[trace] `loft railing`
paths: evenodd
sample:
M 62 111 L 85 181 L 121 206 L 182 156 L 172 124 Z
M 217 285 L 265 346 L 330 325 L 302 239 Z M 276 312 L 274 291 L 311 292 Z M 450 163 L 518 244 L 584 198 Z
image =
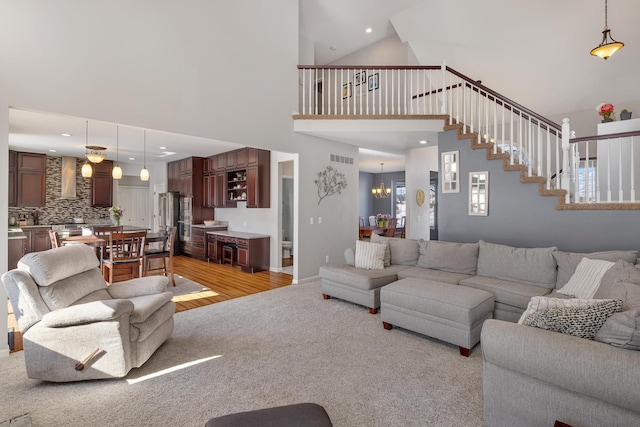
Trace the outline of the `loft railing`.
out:
M 576 190 L 584 187 L 580 161 L 584 151 L 588 151 L 586 159 L 595 151 L 581 148 L 571 143 L 568 118 L 561 126 L 497 93 L 474 80 L 443 64 L 442 66 L 331 66 L 299 66 L 299 118 L 404 119 L 444 119 L 446 125 L 462 125 L 462 133 L 467 134 L 479 145 L 485 144 L 497 156 L 506 157 L 509 167 L 524 170 L 524 176 L 542 184 L 545 190 L 566 189 L 566 203 L 597 203 L 612 203 L 623 198 L 607 196 L 610 191 L 626 194 L 627 190 L 619 190 L 615 180 L 610 179 L 606 198 L 602 195 L 576 194 Z M 589 180 L 594 168 L 602 172 L 604 163 L 601 155 L 596 167 L 587 167 Z M 605 187 L 599 182 L 600 192 Z M 612 163 L 608 170 L 615 170 Z

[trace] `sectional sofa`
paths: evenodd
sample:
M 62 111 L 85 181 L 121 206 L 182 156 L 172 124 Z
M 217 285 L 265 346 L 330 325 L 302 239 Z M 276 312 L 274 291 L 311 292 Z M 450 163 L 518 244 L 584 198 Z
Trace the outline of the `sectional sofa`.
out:
M 553 425 L 556 420 L 572 425 L 640 425 L 640 350 L 640 311 L 640 272 L 636 251 L 610 251 L 585 254 L 560 251 L 556 248 L 518 248 L 481 241 L 476 243 L 461 243 L 390 238 L 372 236 L 371 242 L 387 244 L 381 269 L 356 268 L 355 247 L 345 250 L 346 265 L 320 267 L 323 298 L 333 297 L 366 306 L 374 315 L 381 306 L 384 319 L 384 287 L 411 277 L 413 289 L 421 284 L 427 287 L 438 281 L 440 294 L 448 289 L 441 284 L 450 284 L 460 296 L 462 289 L 484 290 L 493 296 L 493 309 L 489 320 L 481 319 L 481 338 L 484 363 L 484 423 L 490 426 L 524 426 Z M 618 324 L 609 341 L 586 339 L 534 327 L 517 324 L 533 297 L 572 298 L 558 292 L 572 277 L 583 258 L 606 260 L 615 263 L 606 271 L 593 298 L 623 300 L 623 311 L 615 314 Z

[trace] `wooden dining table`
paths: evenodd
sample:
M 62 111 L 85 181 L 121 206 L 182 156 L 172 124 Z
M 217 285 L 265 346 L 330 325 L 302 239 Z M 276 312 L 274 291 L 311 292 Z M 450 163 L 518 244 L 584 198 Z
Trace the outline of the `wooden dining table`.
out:
M 96 248 L 96 254 L 100 259 L 100 254 L 105 254 L 105 247 L 108 243 L 108 239 L 104 237 L 100 237 L 92 234 L 90 235 L 86 235 L 70 236 L 61 238 L 61 245 L 78 244 L 85 244 Z M 147 233 L 145 241 L 147 243 L 163 242 L 166 237 L 164 233 L 155 232 L 153 233 Z

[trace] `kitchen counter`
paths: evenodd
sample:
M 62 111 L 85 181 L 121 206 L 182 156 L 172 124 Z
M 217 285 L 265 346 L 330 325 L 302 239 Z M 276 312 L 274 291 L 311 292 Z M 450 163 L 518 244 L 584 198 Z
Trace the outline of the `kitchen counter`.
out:
M 233 231 L 227 230 L 229 231 L 208 231 L 207 234 L 211 234 L 231 237 L 250 240 L 253 239 L 259 239 L 270 238 L 270 236 L 268 235 L 252 233 Z
M 10 240 L 15 239 L 26 239 L 27 237 L 23 231 L 19 228 L 17 229 L 9 229 L 8 235 L 8 239 Z

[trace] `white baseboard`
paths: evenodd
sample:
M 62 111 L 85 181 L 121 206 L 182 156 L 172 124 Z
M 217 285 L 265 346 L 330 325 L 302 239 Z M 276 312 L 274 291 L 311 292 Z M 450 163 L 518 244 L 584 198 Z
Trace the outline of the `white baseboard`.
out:
M 293 284 L 302 284 L 316 281 L 320 280 L 320 276 L 319 275 L 315 275 L 317 276 L 314 276 L 298 280 Z
M 10 351 L 8 348 L 6 349 L 4 349 L 0 350 L 0 358 L 7 357 L 9 357 Z

